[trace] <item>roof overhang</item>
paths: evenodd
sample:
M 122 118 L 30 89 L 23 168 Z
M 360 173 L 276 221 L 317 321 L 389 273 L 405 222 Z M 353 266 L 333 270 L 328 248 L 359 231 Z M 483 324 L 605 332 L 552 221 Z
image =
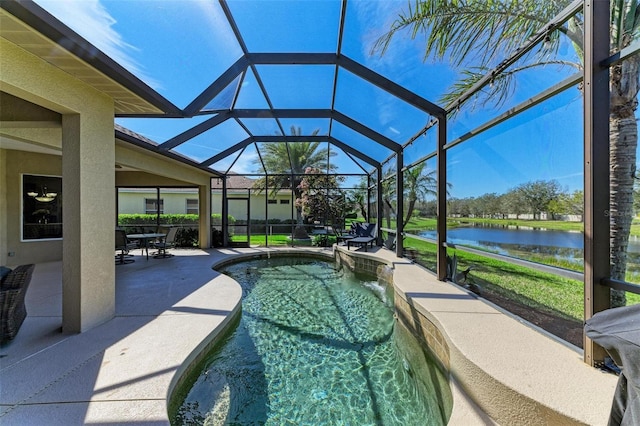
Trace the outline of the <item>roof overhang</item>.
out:
M 151 114 L 171 116 L 181 116 L 181 110 L 123 67 L 117 63 L 32 1 L 14 1 L 0 0 L 0 36 L 102 92 L 114 98 L 115 114 Z

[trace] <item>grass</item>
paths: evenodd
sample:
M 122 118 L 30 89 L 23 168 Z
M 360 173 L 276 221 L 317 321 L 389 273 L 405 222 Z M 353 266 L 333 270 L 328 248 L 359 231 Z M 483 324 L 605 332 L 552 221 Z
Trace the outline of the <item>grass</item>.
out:
M 308 240 L 295 240 L 293 244 L 288 234 L 273 234 L 268 236 L 268 245 L 271 246 L 312 246 L 314 241 L 313 237 Z M 250 245 L 259 246 L 265 246 L 265 234 L 252 234 L 250 240 Z M 336 242 L 335 236 L 330 236 L 328 238 L 328 244 L 329 246 Z
M 542 272 L 486 257 L 455 250 L 458 261 L 458 271 L 473 266 L 469 281 L 508 298 L 525 304 L 533 308 L 571 319 L 582 320 L 584 299 L 583 285 L 581 281 L 573 280 Z M 417 262 L 431 270 L 435 270 L 436 262 L 436 244 L 410 239 L 405 239 L 405 250 L 417 250 Z M 454 255 L 452 250 L 449 255 Z
M 474 267 L 469 276 L 471 282 L 491 291 L 536 309 L 566 318 L 582 321 L 584 317 L 584 290 L 582 281 L 574 280 L 543 272 L 475 254 L 467 253 L 457 250 L 455 253 L 458 259 L 458 270 L 463 270 L 470 266 Z M 431 270 L 435 271 L 436 265 L 436 244 L 408 238 L 405 241 L 405 250 L 415 250 L 416 261 Z M 627 292 L 627 304 L 640 304 L 640 295 Z M 453 255 L 454 251 L 450 251 L 449 255 Z

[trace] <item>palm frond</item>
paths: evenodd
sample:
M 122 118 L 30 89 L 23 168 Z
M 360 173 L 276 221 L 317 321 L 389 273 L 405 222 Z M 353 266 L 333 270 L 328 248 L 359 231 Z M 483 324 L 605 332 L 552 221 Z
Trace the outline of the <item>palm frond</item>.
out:
M 491 83 L 481 91 L 477 92 L 474 98 L 481 107 L 487 106 L 490 101 L 493 106 L 500 107 L 512 96 L 516 88 L 516 78 L 519 73 L 525 70 L 554 65 L 577 68 L 578 72 L 582 70 L 580 64 L 568 61 L 556 60 L 550 60 L 542 62 L 536 62 L 530 63 L 509 69 L 495 76 Z M 443 104 L 449 105 L 458 100 L 461 95 L 465 93 L 474 86 L 491 71 L 485 67 L 474 67 L 462 71 L 462 77 L 458 79 L 440 99 Z
M 557 14 L 568 1 L 544 2 L 537 0 L 496 0 L 482 1 L 430 0 L 416 0 L 414 7 L 410 5 L 406 13 L 401 13 L 388 32 L 376 41 L 372 51 L 383 53 L 387 50 L 394 35 L 401 30 L 409 29 L 413 38 L 423 33 L 426 39 L 424 58 L 434 55 L 439 59 L 446 57 L 457 67 L 466 62 L 474 62 L 482 66 L 487 66 L 499 59 L 499 55 L 513 51 L 518 48 L 523 41 L 534 34 Z

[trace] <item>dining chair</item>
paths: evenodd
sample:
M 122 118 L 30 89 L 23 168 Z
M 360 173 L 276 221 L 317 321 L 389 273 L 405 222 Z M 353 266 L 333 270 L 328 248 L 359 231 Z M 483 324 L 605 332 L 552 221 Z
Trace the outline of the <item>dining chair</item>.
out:
M 166 236 L 162 241 L 154 242 L 152 246 L 158 250 L 154 255 L 153 258 L 165 258 L 175 256 L 172 254 L 167 252 L 167 249 L 174 248 L 175 246 L 175 242 L 178 229 L 177 227 L 171 227 L 168 232 Z
M 125 231 L 121 229 L 115 229 L 115 250 L 121 252 L 116 256 L 117 264 L 123 264 L 132 263 L 136 261 L 125 257 L 129 255 L 129 251 L 139 247 L 136 242 L 130 242 L 127 237 Z

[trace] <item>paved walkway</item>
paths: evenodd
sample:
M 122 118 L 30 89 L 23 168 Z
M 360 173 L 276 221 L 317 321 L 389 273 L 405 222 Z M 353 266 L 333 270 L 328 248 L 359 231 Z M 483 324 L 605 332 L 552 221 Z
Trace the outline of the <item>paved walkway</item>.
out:
M 184 362 L 237 307 L 241 297 L 241 288 L 232 280 L 211 270 L 211 264 L 235 252 L 231 250 L 173 250 L 174 257 L 163 259 L 147 259 L 136 252 L 135 263 L 116 266 L 116 317 L 106 323 L 82 334 L 66 335 L 61 333 L 62 292 L 60 262 L 37 264 L 27 296 L 28 317 L 14 341 L 0 348 L 0 421 L 1 425 L 158 424 L 168 424 L 166 402 L 168 389 Z

